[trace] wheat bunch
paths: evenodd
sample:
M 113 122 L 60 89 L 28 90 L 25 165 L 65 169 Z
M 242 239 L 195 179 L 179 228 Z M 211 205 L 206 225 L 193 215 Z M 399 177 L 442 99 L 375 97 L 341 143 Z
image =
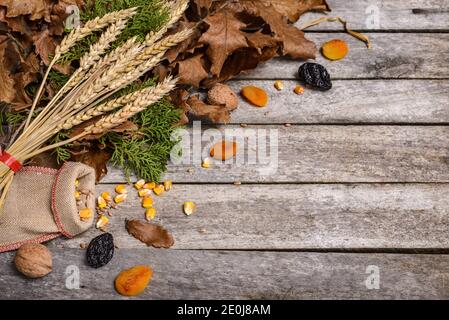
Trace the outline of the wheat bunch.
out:
M 92 134 L 100 135 L 119 125 L 159 100 L 174 88 L 177 80 L 170 77 L 154 87 L 147 88 L 111 99 L 111 95 L 126 87 L 159 63 L 168 49 L 178 44 L 191 35 L 191 30 L 183 31 L 163 38 L 165 33 L 182 15 L 187 6 L 188 0 L 180 0 L 171 7 L 172 11 L 168 23 L 158 31 L 149 34 L 141 44 L 135 37 L 130 39 L 110 52 L 106 51 L 124 29 L 127 21 L 135 14 L 137 7 L 112 13 L 88 22 L 84 26 L 73 31 L 64 38 L 56 50 L 55 55 L 46 72 L 21 132 L 5 151 L 19 162 L 24 163 L 29 159 L 41 153 L 67 144 Z M 91 46 L 89 52 L 80 59 L 80 67 L 56 95 L 37 115 L 31 122 L 32 114 L 40 98 L 47 77 L 54 64 L 78 42 L 90 34 L 106 28 L 97 43 Z M 60 131 L 83 123 L 97 116 L 104 116 L 74 137 L 54 144 L 46 145 L 47 141 Z M 6 194 L 14 176 L 11 168 L 0 162 L 0 209 L 3 204 Z

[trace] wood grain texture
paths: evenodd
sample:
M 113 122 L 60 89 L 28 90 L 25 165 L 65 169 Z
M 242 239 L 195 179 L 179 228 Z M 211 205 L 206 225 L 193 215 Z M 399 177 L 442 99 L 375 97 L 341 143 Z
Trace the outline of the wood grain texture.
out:
M 262 88 L 269 94 L 270 100 L 266 108 L 256 108 L 247 103 L 244 99 L 240 99 L 239 108 L 232 113 L 230 123 L 237 124 L 243 123 L 250 124 L 283 124 L 287 123 L 300 124 L 315 124 L 338 123 L 344 124 L 359 123 L 408 123 L 412 124 L 427 123 L 449 123 L 449 80 L 400 80 L 394 81 L 372 80 L 346 80 L 334 81 L 332 90 L 326 92 L 307 90 L 300 97 L 293 93 L 293 88 L 299 83 L 293 79 L 284 81 L 285 90 L 279 91 L 274 88 L 272 80 L 235 80 L 228 83 L 235 92 L 240 92 L 241 88 L 247 85 L 254 85 Z
M 251 126 L 247 128 L 232 126 L 225 126 L 203 137 L 203 157 L 207 157 L 211 145 L 210 141 L 212 133 L 216 134 L 215 139 L 223 138 L 236 139 L 239 146 L 236 159 L 232 159 L 233 163 L 225 163 L 215 161 L 210 169 L 200 168 L 201 154 L 197 151 L 195 158 L 185 149 L 183 158 L 194 164 L 169 165 L 165 177 L 180 183 L 200 182 L 205 183 L 211 182 L 230 183 L 237 181 L 257 183 L 264 182 L 293 182 L 297 183 L 312 182 L 433 182 L 449 182 L 449 127 L 445 126 L 313 126 Z M 244 137 L 256 135 L 268 136 L 267 141 L 272 144 L 266 151 L 267 158 L 258 157 L 257 152 L 263 150 L 261 147 L 252 147 Z M 106 183 L 122 182 L 126 180 L 122 172 L 111 168 L 109 174 L 102 180 Z M 261 138 L 259 146 L 268 146 Z M 184 145 L 190 145 L 188 139 L 184 139 Z M 252 165 L 248 160 L 248 156 L 254 160 Z M 193 168 L 193 172 L 187 169 Z
M 100 269 L 92 269 L 85 265 L 85 252 L 79 248 L 71 250 L 54 250 L 54 271 L 43 279 L 27 280 L 17 273 L 11 263 L 12 254 L 0 255 L 0 299 L 118 299 L 123 298 L 114 291 L 113 284 L 114 279 L 121 270 L 137 264 L 149 264 L 154 270 L 154 278 L 142 295 L 130 299 L 340 299 L 447 299 L 449 295 L 448 279 L 449 267 L 449 255 L 358 254 L 350 254 L 274 252 L 185 251 L 145 249 L 137 250 L 118 249 L 111 263 Z M 378 266 L 380 278 L 380 289 L 368 290 L 365 284 L 368 266 Z M 77 266 L 80 271 L 80 289 L 70 290 L 66 288 L 66 278 L 74 273 L 68 266 Z
M 327 0 L 332 10 L 328 15 L 332 17 L 339 16 L 347 20 L 351 28 L 358 30 L 368 31 L 379 30 L 385 31 L 400 30 L 438 30 L 442 31 L 449 30 L 449 0 L 408 1 L 388 0 L 361 0 L 348 2 L 347 0 Z M 340 24 L 336 23 L 324 23 L 309 29 L 312 30 L 341 30 Z M 298 26 L 304 23 L 323 16 L 323 14 L 317 13 L 306 13 L 299 21 Z M 379 24 L 373 23 L 373 15 L 379 13 Z
M 325 66 L 333 79 L 355 79 L 392 78 L 396 79 L 419 78 L 449 78 L 449 65 L 446 60 L 449 55 L 449 33 L 376 33 L 368 34 L 373 44 L 372 49 L 368 50 L 365 44 L 347 34 L 341 33 L 308 33 L 307 37 L 316 43 L 319 48 L 325 42 L 331 39 L 339 38 L 344 40 L 348 43 L 350 51 L 345 59 L 332 62 L 325 59 L 321 54 L 317 53 L 317 62 Z M 240 76 L 240 78 L 255 79 L 296 79 L 297 71 L 302 62 L 285 58 L 278 58 L 261 65 L 256 69 Z
M 357 184 L 349 185 L 174 185 L 173 189 L 160 197 L 154 196 L 154 206 L 157 211 L 156 223 L 160 223 L 172 233 L 175 239 L 175 249 L 293 249 L 297 250 L 308 249 L 387 249 L 391 248 L 404 249 L 449 249 L 449 240 L 447 233 L 449 222 L 449 184 L 398 184 L 390 185 Z M 142 248 L 146 246 L 126 233 L 125 226 L 125 219 L 144 219 L 144 212 L 136 193 L 129 188 L 130 192 L 127 201 L 114 210 L 109 229 L 116 239 L 117 245 L 121 248 Z M 98 230 L 93 229 L 71 240 L 61 239 L 51 242 L 51 247 L 64 248 L 79 248 L 81 243 L 89 243 L 92 238 L 99 234 Z M 189 217 L 185 216 L 182 210 L 182 204 L 186 201 L 194 201 L 197 206 L 197 212 Z M 100 185 L 96 192 L 108 191 L 113 194 L 114 185 Z

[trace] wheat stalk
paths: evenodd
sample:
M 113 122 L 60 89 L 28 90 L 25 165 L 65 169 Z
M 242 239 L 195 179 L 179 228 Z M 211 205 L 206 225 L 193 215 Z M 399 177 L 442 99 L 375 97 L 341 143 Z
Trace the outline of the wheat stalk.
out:
M 133 102 L 143 93 L 147 92 L 148 90 L 152 90 L 152 88 L 147 88 L 140 91 L 130 93 L 121 97 L 116 98 L 99 105 L 93 108 L 80 113 L 67 119 L 65 123 L 57 128 L 56 131 L 64 130 L 68 130 L 78 125 L 95 117 L 105 114 L 125 105 Z
M 126 104 L 123 108 L 116 112 L 102 118 L 94 124 L 85 128 L 84 132 L 86 135 L 91 134 L 101 134 L 123 123 L 131 117 L 147 108 L 150 105 L 158 101 L 169 92 L 173 90 L 178 80 L 169 77 L 161 83 L 156 86 L 157 87 L 148 88 L 138 92 L 136 99 L 130 103 Z
M 168 23 L 162 27 L 159 31 L 155 32 L 150 32 L 145 38 L 145 42 L 143 43 L 147 46 L 150 46 L 162 38 L 163 35 L 180 19 L 187 8 L 189 4 L 189 0 L 179 0 L 170 6 L 170 19 Z
M 59 57 L 63 54 L 67 52 L 78 42 L 94 32 L 98 31 L 120 20 L 126 20 L 132 17 L 136 13 L 137 9 L 136 7 L 131 8 L 119 11 L 109 13 L 100 18 L 98 17 L 94 19 L 87 22 L 83 27 L 75 29 L 61 41 L 60 45 L 56 48 L 55 53 L 55 57 Z
M 90 51 L 83 56 L 80 60 L 80 66 L 74 73 L 60 92 L 60 96 L 65 93 L 80 83 L 80 82 L 91 68 L 92 67 L 101 60 L 102 56 L 110 46 L 112 42 L 114 42 L 126 26 L 128 19 L 122 19 L 117 22 L 109 26 L 97 42 L 90 47 Z
M 34 100 L 24 126 L 24 131 L 28 128 L 33 114 L 38 102 L 40 99 L 47 79 L 52 68 L 65 52 L 66 54 L 75 44 L 89 35 L 108 26 L 109 25 L 118 21 L 128 19 L 136 13 L 137 7 L 123 10 L 106 14 L 102 18 L 98 17 L 87 22 L 83 27 L 72 30 L 70 34 L 66 36 L 56 48 L 54 56 L 48 67 Z

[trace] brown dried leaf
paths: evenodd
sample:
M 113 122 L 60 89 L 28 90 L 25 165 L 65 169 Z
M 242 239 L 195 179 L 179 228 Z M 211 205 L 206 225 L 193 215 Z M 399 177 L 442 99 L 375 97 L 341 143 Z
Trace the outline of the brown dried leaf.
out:
M 172 235 L 165 229 L 161 226 L 156 224 L 141 221 L 137 220 L 126 220 L 126 228 L 129 234 L 144 243 L 148 246 L 152 246 L 156 248 L 169 248 L 174 245 L 174 239 Z
M 31 103 L 31 99 L 26 92 L 26 87 L 31 83 L 37 80 L 38 71 L 39 71 L 38 59 L 34 53 L 29 54 L 26 58 L 22 56 L 22 54 L 16 42 L 7 35 L 0 35 L 0 76 L 2 80 L 0 83 L 0 102 L 4 102 L 11 105 L 14 110 L 18 110 L 29 107 Z
M 230 118 L 230 110 L 223 105 L 211 105 L 201 101 L 197 95 L 193 95 L 187 100 L 187 104 L 190 108 L 190 112 L 197 118 L 202 119 L 208 119 L 216 123 L 225 123 L 229 122 Z
M 225 10 L 217 13 L 206 18 L 205 21 L 209 27 L 206 33 L 203 34 L 198 41 L 200 43 L 209 45 L 206 52 L 212 64 L 210 70 L 213 76 L 219 75 L 228 56 L 238 49 L 248 47 L 245 35 L 241 31 L 246 25 L 235 17 L 231 11 Z
M 111 156 L 107 151 L 102 149 L 97 149 L 92 147 L 81 152 L 73 154 L 70 160 L 83 163 L 90 166 L 95 169 L 96 173 L 96 181 L 99 182 L 107 173 L 107 169 L 106 165 L 109 160 Z
M 0 0 L 0 5 L 7 7 L 7 13 L 6 17 L 10 18 L 13 17 L 28 15 L 30 20 L 38 20 L 43 18 L 46 22 L 50 22 L 51 18 L 52 0 L 29 0 L 25 1 L 9 0 Z
M 329 7 L 325 0 L 305 0 L 301 1 L 295 0 L 278 0 L 274 1 L 270 0 L 258 0 L 267 5 L 271 5 L 281 14 L 287 17 L 290 22 L 296 22 L 302 14 L 308 11 L 330 11 Z
M 39 33 L 35 33 L 32 38 L 35 45 L 35 51 L 41 58 L 45 65 L 49 65 L 50 62 L 49 55 L 53 54 L 57 44 L 56 39 L 49 35 L 49 31 L 46 27 L 44 30 Z
M 202 55 L 197 55 L 190 58 L 176 63 L 178 67 L 178 71 L 180 76 L 179 83 L 184 84 L 191 85 L 196 87 L 200 87 L 200 82 L 204 79 L 208 77 L 208 73 L 205 69 Z

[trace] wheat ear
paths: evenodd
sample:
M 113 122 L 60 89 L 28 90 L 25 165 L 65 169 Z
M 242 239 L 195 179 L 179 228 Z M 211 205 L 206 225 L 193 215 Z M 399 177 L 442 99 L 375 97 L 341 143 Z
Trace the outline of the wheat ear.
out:
M 152 90 L 152 88 L 147 88 L 140 91 L 133 92 L 129 94 L 113 99 L 97 106 L 75 115 L 70 118 L 62 125 L 57 128 L 57 131 L 63 130 L 68 130 L 80 124 L 93 118 L 107 113 L 117 109 L 135 101 L 141 94 L 146 92 Z
M 75 102 L 71 107 L 72 110 L 75 111 L 89 104 L 94 100 L 99 97 L 106 93 L 111 85 L 125 74 L 129 61 L 134 59 L 141 49 L 140 45 L 136 45 L 135 47 L 128 51 L 122 54 L 118 57 L 116 62 L 111 66 L 90 86 L 83 93 Z
M 48 76 L 52 68 L 64 53 L 68 52 L 76 43 L 91 34 L 106 27 L 111 24 L 123 19 L 127 19 L 134 15 L 138 8 L 135 7 L 115 12 L 109 13 L 100 18 L 98 17 L 87 22 L 83 27 L 75 29 L 61 41 L 60 45 L 56 47 L 54 57 L 50 63 L 40 85 L 24 125 L 24 131 L 28 128 L 33 114 L 38 102 L 40 99 Z
M 90 47 L 90 51 L 84 55 L 80 60 L 80 66 L 71 77 L 64 87 L 63 87 L 58 95 L 60 96 L 68 91 L 80 83 L 89 70 L 97 63 L 101 60 L 102 56 L 110 46 L 112 42 L 114 42 L 120 34 L 125 28 L 128 21 L 128 19 L 123 19 L 109 26 L 97 42 Z
M 145 89 L 139 92 L 140 93 L 134 101 L 125 105 L 123 108 L 116 112 L 102 118 L 94 124 L 85 128 L 84 132 L 86 135 L 91 134 L 101 134 L 123 123 L 128 119 L 147 108 L 149 106 L 158 101 L 176 87 L 177 80 L 170 77 L 168 77 L 161 83 L 154 87 Z
M 155 66 L 162 60 L 167 50 L 177 45 L 192 35 L 194 29 L 187 29 L 173 35 L 171 35 L 161 40 L 149 48 L 145 48 L 139 56 L 128 64 L 128 73 L 113 83 L 111 85 L 113 90 L 117 90 L 136 80 Z M 141 59 L 144 52 L 145 52 L 145 59 Z M 139 65 L 136 65 L 136 61 L 138 61 Z
M 189 4 L 189 0 L 180 0 L 171 5 L 167 5 L 170 7 L 170 19 L 167 24 L 164 25 L 159 31 L 155 32 L 151 32 L 146 35 L 144 43 L 146 46 L 150 46 L 162 38 L 162 37 L 182 16 L 187 8 Z
M 56 48 L 55 53 L 55 57 L 60 56 L 68 51 L 78 42 L 94 32 L 98 31 L 120 20 L 128 19 L 134 15 L 137 11 L 137 7 L 133 7 L 135 8 L 131 8 L 109 13 L 101 17 L 97 17 L 94 19 L 87 22 L 83 27 L 75 29 L 68 35 L 63 39 L 60 45 Z

